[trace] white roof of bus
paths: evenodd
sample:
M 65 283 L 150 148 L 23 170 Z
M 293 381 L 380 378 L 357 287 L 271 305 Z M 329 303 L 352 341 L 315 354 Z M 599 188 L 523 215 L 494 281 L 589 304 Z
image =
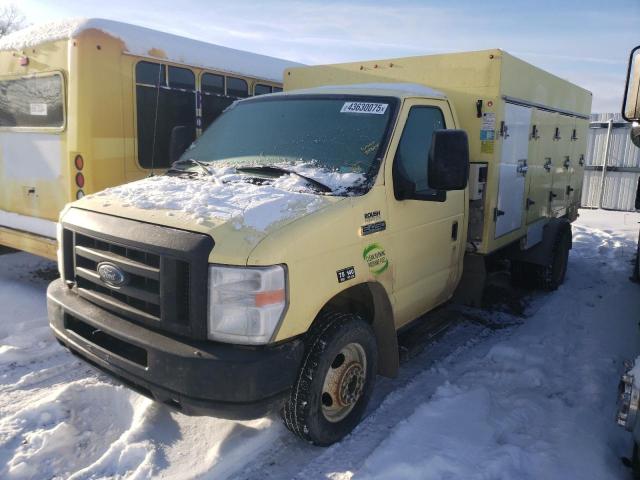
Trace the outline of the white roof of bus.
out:
M 148 53 L 152 49 L 162 50 L 168 57 L 160 59 L 178 63 L 221 70 L 227 72 L 269 80 L 275 82 L 282 82 L 283 72 L 286 68 L 304 66 L 300 63 L 221 46 L 166 33 L 143 27 L 105 19 L 86 19 L 71 19 L 31 26 L 8 35 L 0 39 L 0 50 L 18 50 L 57 40 L 74 38 L 85 30 L 96 29 L 123 41 L 127 52 L 138 56 L 153 57 Z

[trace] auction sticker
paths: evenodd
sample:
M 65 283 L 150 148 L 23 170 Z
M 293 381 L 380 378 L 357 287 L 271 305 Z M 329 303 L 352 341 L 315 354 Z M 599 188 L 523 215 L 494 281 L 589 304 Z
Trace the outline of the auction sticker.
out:
M 385 114 L 388 104 L 383 103 L 363 102 L 345 102 L 340 111 L 340 113 L 352 113 L 375 114 Z
M 45 103 L 30 103 L 30 115 L 35 116 L 46 116 L 47 114 L 47 104 Z
M 381 274 L 383 272 L 388 268 L 389 264 L 385 250 L 382 246 L 376 243 L 372 243 L 363 249 L 363 257 L 368 266 L 370 271 L 375 275 Z

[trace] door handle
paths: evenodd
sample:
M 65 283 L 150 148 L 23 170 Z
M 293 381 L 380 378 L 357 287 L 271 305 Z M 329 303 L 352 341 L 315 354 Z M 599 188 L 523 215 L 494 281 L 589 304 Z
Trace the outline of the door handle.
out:
M 497 218 L 501 216 L 505 215 L 506 212 L 501 210 L 497 208 L 494 208 L 494 221 L 497 221 Z
M 563 163 L 564 168 L 568 170 L 571 164 L 570 158 L 569 156 L 565 156 L 565 159 Z
M 458 234 L 458 221 L 454 221 L 452 225 L 451 236 L 451 237 L 453 241 L 457 240 Z
M 523 176 L 526 176 L 528 169 L 527 161 L 526 159 L 522 159 L 518 161 L 517 172 Z
M 546 162 L 545 160 L 544 169 L 548 172 L 550 172 L 552 165 L 552 159 L 549 157 L 545 157 Z
M 574 190 L 574 188 L 572 188 L 569 184 L 566 188 L 566 194 L 567 196 L 571 194 Z

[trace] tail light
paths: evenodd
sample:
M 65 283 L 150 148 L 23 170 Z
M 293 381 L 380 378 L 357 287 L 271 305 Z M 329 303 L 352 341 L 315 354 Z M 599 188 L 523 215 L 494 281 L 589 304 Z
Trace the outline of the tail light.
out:
M 83 188 L 85 184 L 85 179 L 83 174 L 79 172 L 76 175 L 75 180 L 76 184 L 79 188 Z
M 75 158 L 74 161 L 75 166 L 77 170 L 82 170 L 84 166 L 84 160 L 82 156 L 78 154 Z

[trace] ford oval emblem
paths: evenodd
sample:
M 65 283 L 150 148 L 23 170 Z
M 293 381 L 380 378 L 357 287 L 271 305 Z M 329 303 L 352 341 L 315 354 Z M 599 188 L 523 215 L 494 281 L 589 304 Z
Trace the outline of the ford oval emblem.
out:
M 106 262 L 100 262 L 97 267 L 97 272 L 101 280 L 105 283 L 111 286 L 119 287 L 125 284 L 128 278 L 125 272 L 117 266 L 112 263 Z

